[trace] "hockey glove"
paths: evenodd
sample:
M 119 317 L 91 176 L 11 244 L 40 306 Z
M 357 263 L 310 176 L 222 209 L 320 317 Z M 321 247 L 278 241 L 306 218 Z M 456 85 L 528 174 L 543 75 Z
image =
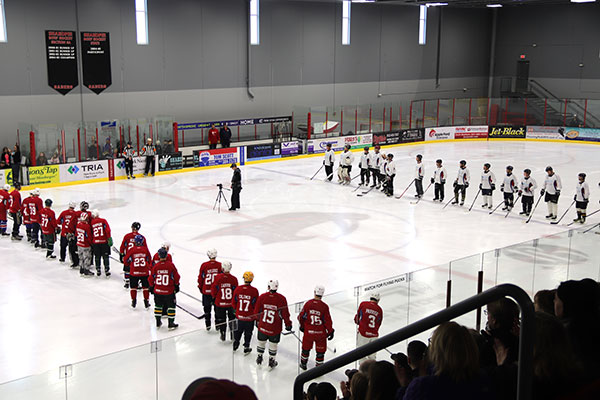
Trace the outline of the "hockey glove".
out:
M 560 190 L 556 190 L 556 194 L 555 192 L 556 196 L 560 196 L 561 191 Z
M 574 201 L 576 201 L 577 197 L 577 195 L 574 195 Z M 585 200 L 584 199 L 584 201 L 585 201 Z
M 466 181 L 464 185 L 466 189 L 467 188 L 469 187 L 469 183 L 467 182 Z
M 443 180 L 442 178 L 441 183 L 443 186 L 446 182 L 446 180 L 444 179 Z
M 123 257 L 124 257 L 123 253 L 120 253 L 119 256 L 120 262 L 123 263 Z
M 285 330 L 289 332 L 292 331 L 292 325 L 288 325 L 290 326 L 286 326 L 285 329 Z
M 519 196 L 523 195 L 522 194 L 522 190 L 519 190 L 518 193 Z
M 259 321 L 257 320 L 255 320 L 255 325 L 258 329 L 259 323 Z
M 304 327 L 305 326 L 301 325 L 299 327 L 300 332 L 304 332 Z
M 453 187 L 459 186 L 458 185 L 457 181 L 454 181 L 453 183 Z
M 491 185 L 491 189 L 493 192 L 496 188 L 495 184 L 491 184 L 490 187 Z
M 328 336 L 327 338 L 329 341 L 333 340 L 334 336 L 334 330 L 332 330 Z
M 152 294 L 154 294 L 154 287 L 152 286 L 149 287 L 149 292 Z
M 479 189 L 482 190 L 482 184 L 479 184 Z
M 433 184 L 435 181 L 435 179 L 433 178 L 430 179 L 431 184 Z
M 60 234 L 61 230 L 60 226 L 59 228 L 58 226 L 55 230 L 56 235 Z
M 542 197 L 545 193 L 545 189 L 542 189 L 540 193 Z
M 111 248 L 113 245 L 113 241 L 112 237 L 109 237 L 108 240 L 108 244 Z
M 178 293 L 180 290 L 180 286 L 179 284 L 175 284 L 174 287 L 175 293 Z

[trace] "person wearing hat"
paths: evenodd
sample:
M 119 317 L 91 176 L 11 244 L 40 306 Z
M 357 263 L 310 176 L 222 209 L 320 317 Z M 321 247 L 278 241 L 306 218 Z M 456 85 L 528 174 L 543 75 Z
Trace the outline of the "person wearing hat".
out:
M 458 172 L 457 177 L 453 185 L 454 187 L 454 199 L 451 204 L 459 204 L 459 192 L 461 196 L 460 202 L 460 206 L 464 205 L 465 200 L 466 196 L 466 189 L 468 188 L 470 179 L 470 174 L 469 170 L 466 166 L 466 161 L 462 159 L 459 163 L 459 168 Z
M 7 212 L 9 207 L 9 203 L 10 195 L 9 196 L 10 185 L 6 184 L 0 191 L 0 236 L 10 236 L 7 232 Z
M 354 161 L 354 154 L 350 150 L 351 146 L 347 144 L 344 148 L 344 152 L 341 154 L 340 163 L 340 168 L 338 171 L 338 175 L 339 179 L 338 183 L 347 185 L 351 182 L 350 174 L 352 169 L 352 165 Z
M 303 332 L 300 368 L 306 370 L 310 352 L 314 344 L 316 352 L 316 366 L 323 364 L 327 347 L 327 340 L 332 340 L 334 336 L 333 324 L 328 305 L 322 301 L 325 289 L 322 285 L 317 285 L 314 290 L 314 298 L 305 303 L 298 317 L 300 331 Z
M 146 163 L 145 165 L 144 176 L 147 176 L 150 171 L 153 177 L 155 174 L 155 164 L 156 146 L 153 145 L 151 138 L 148 138 L 146 145 L 142 149 L 141 154 L 146 156 Z
M 483 165 L 483 171 L 481 177 L 481 182 L 479 186 L 482 195 L 483 201 L 482 207 L 491 209 L 493 206 L 492 194 L 496 187 L 495 185 L 496 181 L 495 175 L 490 170 L 491 166 L 488 162 Z
M 180 276 L 175 265 L 171 262 L 167 261 L 167 253 L 166 249 L 162 248 L 158 250 L 160 259 L 158 263 L 154 265 L 148 278 L 150 289 L 150 293 L 154 294 L 154 300 L 155 306 L 154 313 L 156 321 L 156 327 L 158 328 L 163 325 L 161 319 L 164 308 L 167 308 L 168 322 L 168 329 L 176 329 L 179 325 L 175 323 L 176 309 L 176 294 L 179 290 Z
M 501 209 L 504 211 L 509 211 L 513 209 L 514 203 L 514 193 L 518 191 L 518 183 L 517 179 L 512 172 L 513 172 L 513 168 L 510 164 L 506 168 L 506 175 L 501 186 L 501 191 L 503 192 L 504 200 L 504 207 Z
M 236 163 L 232 163 L 230 168 L 233 170 L 233 174 L 231 182 L 232 195 L 231 196 L 231 206 L 229 211 L 234 211 L 240 208 L 240 194 L 242 187 L 241 181 L 242 181 L 241 175 L 241 171 L 238 167 Z
M 574 222 L 585 223 L 586 217 L 586 212 L 587 206 L 589 202 L 590 191 L 589 186 L 585 181 L 586 177 L 586 173 L 580 173 L 578 176 L 579 181 L 576 188 L 576 192 L 574 198 L 576 204 L 577 218 L 573 220 Z
M 383 310 L 378 304 L 380 300 L 380 293 L 372 293 L 370 296 L 368 301 L 364 301 L 360 304 L 354 319 L 355 324 L 358 326 L 357 333 L 357 338 L 356 342 L 358 347 L 365 345 L 379 337 L 379 331 L 383 318 Z M 361 359 L 361 362 L 367 359 L 376 359 L 376 354 L 372 354 Z
M 133 157 L 135 153 L 135 151 L 132 146 L 130 141 L 128 141 L 126 146 L 123 150 L 122 155 L 124 157 L 125 161 L 125 170 L 127 178 L 128 179 L 135 179 L 135 176 L 133 174 Z
M 13 226 L 11 240 L 22 240 L 22 236 L 19 234 L 20 226 L 22 222 L 22 217 L 21 212 L 22 206 L 20 190 L 21 189 L 21 185 L 18 181 L 14 183 L 14 189 L 9 195 L 9 213 L 13 221 Z
M 335 161 L 335 153 L 332 149 L 332 144 L 327 142 L 326 146 L 326 150 L 324 154 L 324 157 L 323 164 L 325 168 L 326 178 L 326 180 L 331 181 L 333 177 L 333 169 Z
M 543 187 L 541 191 L 541 195 L 544 196 L 544 200 L 547 204 L 548 210 L 548 214 L 545 218 L 556 220 L 558 212 L 558 202 L 562 188 L 562 184 L 559 175 L 554 172 L 552 167 L 548 166 L 545 170 L 547 174 Z
M 518 214 L 529 216 L 532 210 L 532 206 L 534 202 L 534 194 L 537 184 L 535 180 L 531 175 L 531 170 L 526 168 L 523 172 L 524 176 L 520 184 L 519 195 L 522 195 L 521 199 L 523 211 Z

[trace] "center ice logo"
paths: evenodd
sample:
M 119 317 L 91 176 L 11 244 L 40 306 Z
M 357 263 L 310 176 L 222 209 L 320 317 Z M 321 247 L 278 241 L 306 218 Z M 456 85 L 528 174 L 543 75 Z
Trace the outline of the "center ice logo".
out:
M 68 172 L 73 175 L 73 174 L 77 174 L 79 170 L 79 168 L 75 165 L 68 167 Z

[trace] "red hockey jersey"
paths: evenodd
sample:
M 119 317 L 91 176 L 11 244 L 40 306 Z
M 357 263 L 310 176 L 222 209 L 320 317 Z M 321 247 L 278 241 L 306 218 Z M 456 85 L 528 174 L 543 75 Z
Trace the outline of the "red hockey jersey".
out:
M 372 301 L 364 301 L 359 306 L 357 313 L 354 318 L 355 323 L 357 324 L 359 333 L 364 337 L 370 338 L 379 336 L 379 331 L 383 318 L 383 312 L 380 306 Z
M 222 272 L 221 262 L 211 260 L 210 261 L 204 262 L 201 266 L 198 277 L 198 287 L 203 295 L 212 295 L 212 285 L 217 274 Z
M 57 223 L 54 211 L 49 208 L 43 208 L 40 212 L 40 224 L 41 230 L 43 234 L 47 235 L 55 233 L 57 227 Z
M 320 336 L 328 336 L 333 330 L 332 321 L 328 305 L 321 300 L 313 299 L 307 301 L 304 306 L 298 317 L 299 324 L 304 330 L 304 334 Z
M 286 298 L 282 295 L 276 292 L 268 292 L 259 296 L 254 312 L 258 321 L 258 330 L 265 334 L 265 335 L 272 336 L 280 334 L 282 330 L 282 322 L 285 322 L 285 326 L 292 326 Z
M 212 297 L 215 299 L 215 306 L 220 307 L 233 307 L 233 293 L 238 286 L 238 282 L 237 278 L 229 273 L 222 273 L 217 275 L 213 283 L 211 290 Z
M 19 191 L 18 190 L 14 190 L 10 193 L 9 202 L 9 212 L 12 213 L 16 213 L 21 210 L 22 205 L 21 200 L 21 195 Z
M 150 272 L 151 264 L 151 259 L 150 254 L 147 248 L 143 245 L 141 246 L 135 246 L 128 250 L 123 259 L 124 265 L 130 267 L 130 276 L 148 276 Z
M 91 220 L 92 238 L 92 244 L 100 244 L 107 243 L 109 238 L 111 237 L 111 233 L 110 228 L 108 223 L 105 219 L 97 217 Z
M 158 252 L 152 257 L 151 264 L 152 262 L 152 266 L 156 264 L 160 261 L 160 256 L 159 258 Z M 172 262 L 172 258 L 171 254 L 167 253 L 166 261 Z
M 0 220 L 7 220 L 7 213 L 9 206 L 9 197 L 10 197 L 8 192 L 2 189 L 0 189 Z
M 154 288 L 154 293 L 160 295 L 166 295 L 173 294 L 175 285 L 179 285 L 180 277 L 174 264 L 167 261 L 161 261 L 153 267 L 149 276 L 149 285 Z
M 39 214 L 42 208 L 43 208 L 41 199 L 39 197 L 31 196 L 24 200 L 24 206 L 26 203 L 29 219 L 31 223 L 40 223 L 40 216 Z
M 135 246 L 134 239 L 136 235 L 140 235 L 144 238 L 143 242 L 143 246 L 147 248 L 147 244 L 145 239 L 144 236 L 137 232 L 130 232 L 124 236 L 123 240 L 120 247 L 120 253 L 124 255 L 128 252 L 127 251 Z
M 92 242 L 92 234 L 90 225 L 87 222 L 79 221 L 76 226 L 76 230 L 77 246 L 87 248 L 91 246 Z
M 237 319 L 243 321 L 252 321 L 254 318 L 254 311 L 259 294 L 257 289 L 249 284 L 245 284 L 236 288 L 233 293 L 233 306 L 235 310 Z
M 69 208 L 69 209 L 65 210 L 60 214 L 58 218 L 58 222 L 61 226 L 61 236 L 65 236 L 69 233 L 74 233 L 76 225 L 76 221 L 75 217 L 76 213 L 75 210 Z

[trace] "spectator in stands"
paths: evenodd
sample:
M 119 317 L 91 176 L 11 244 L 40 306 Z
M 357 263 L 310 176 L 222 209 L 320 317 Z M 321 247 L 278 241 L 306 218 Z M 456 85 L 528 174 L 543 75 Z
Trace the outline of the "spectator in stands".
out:
M 335 388 L 331 383 L 327 382 L 321 382 L 316 386 L 314 400 L 337 400 L 337 392 Z
M 98 153 L 99 149 L 95 139 L 93 137 L 90 145 L 88 148 L 88 152 L 87 156 L 88 160 L 93 160 L 98 158 Z
M 477 346 L 468 329 L 454 322 L 445 322 L 434 331 L 428 351 L 428 357 L 433 366 L 435 373 L 434 375 L 415 378 L 408 387 L 403 400 L 426 399 L 430 400 L 443 399 L 452 399 L 471 400 L 488 399 L 492 397 L 486 382 L 479 372 L 479 356 Z
M 102 151 L 102 157 L 103 159 L 107 159 L 112 158 L 113 154 L 113 151 L 111 143 L 110 137 L 107 137 L 103 148 Z
M 12 168 L 13 184 L 14 186 L 14 182 L 20 182 L 21 162 L 21 155 L 20 148 L 19 144 L 15 144 L 12 154 Z
M 4 147 L 2 153 L 1 157 L 1 161 L 3 161 L 5 166 L 5 168 L 9 168 L 11 165 L 11 153 L 8 147 Z
M 58 153 L 55 151 L 52 156 L 50 160 L 49 159 L 49 164 L 58 164 L 60 161 Z
M 316 386 L 317 388 L 318 383 L 316 382 L 312 382 L 308 387 L 304 397 L 307 400 L 314 400 L 315 398 Z
M 243 385 L 239 385 L 231 381 L 223 379 L 219 380 L 212 378 L 200 378 L 190 384 L 184 393 L 182 400 L 205 400 L 221 399 L 244 400 L 257 400 L 255 393 L 247 386 Z
M 535 294 L 534 299 L 534 306 L 536 312 L 544 312 L 550 315 L 554 315 L 554 302 L 555 294 L 556 290 L 540 290 Z
M 366 400 L 383 400 L 394 399 L 400 386 L 395 374 L 394 365 L 387 361 L 380 361 L 375 363 L 370 367 L 368 376 L 369 384 Z
M 398 389 L 395 396 L 395 399 L 402 399 L 408 386 L 413 378 L 413 372 L 414 372 L 408 362 L 408 356 L 403 353 L 398 353 L 390 355 L 393 361 L 394 359 L 394 371 L 400 387 Z
M 47 165 L 48 163 L 48 161 L 44 152 L 40 152 L 38 156 L 36 161 L 37 161 L 36 165 L 40 166 L 41 165 Z
M 169 154 L 174 153 L 174 149 L 172 140 L 168 138 L 163 146 L 163 154 Z
M 368 378 L 369 374 L 369 371 L 371 366 L 375 364 L 377 362 L 374 360 L 368 359 L 360 363 L 359 370 L 361 372 L 367 376 Z
M 518 305 L 511 299 L 505 297 L 488 304 L 486 309 L 487 319 L 486 330 L 481 332 L 484 337 L 488 338 L 488 342 L 493 348 L 496 355 L 497 365 L 507 365 L 518 360 L 519 313 Z
M 349 388 L 348 392 L 344 394 L 343 399 L 358 400 L 366 400 L 367 396 L 368 386 L 368 379 L 366 375 L 360 372 L 356 372 L 352 377 L 350 381 Z M 343 389 L 341 393 L 344 393 Z
M 415 340 L 408 343 L 407 349 L 408 363 L 412 370 L 415 377 L 428 375 L 427 346 L 426 344 L 419 340 Z
M 229 128 L 225 122 L 220 130 L 219 136 L 220 138 L 221 144 L 223 148 L 228 148 L 230 147 L 232 134 L 230 129 Z
M 561 321 L 565 327 L 576 357 L 581 363 L 584 369 L 583 373 L 586 380 L 598 379 L 600 375 L 600 342 L 597 337 L 600 330 L 599 290 L 598 283 L 590 279 L 585 279 L 580 281 L 570 280 L 561 283 L 556 291 L 554 305 L 555 314 Z
M 211 128 L 208 132 L 208 137 L 209 149 L 216 149 L 218 144 L 220 140 L 219 130 L 216 129 L 215 124 L 211 124 Z
M 0 169 L 6 169 L 10 167 L 8 166 L 7 166 L 4 160 L 0 159 Z

